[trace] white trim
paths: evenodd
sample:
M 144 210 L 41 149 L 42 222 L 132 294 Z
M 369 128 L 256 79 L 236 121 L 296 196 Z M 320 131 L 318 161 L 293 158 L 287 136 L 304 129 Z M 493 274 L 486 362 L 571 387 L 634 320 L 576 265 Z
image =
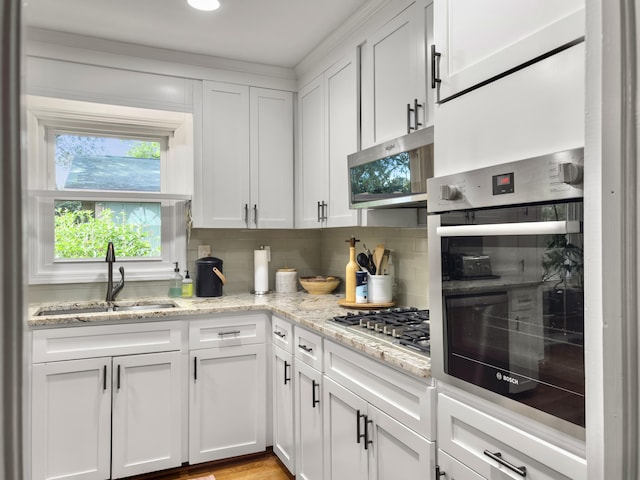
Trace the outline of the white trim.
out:
M 117 260 L 118 267 L 125 266 L 125 280 L 130 281 L 169 279 L 173 273 L 173 262 L 178 262 L 183 269 L 186 264 L 186 224 L 185 205 L 191 196 L 193 180 L 193 114 L 99 104 L 51 98 L 26 96 L 27 111 L 28 155 L 27 171 L 28 193 L 28 220 L 29 284 L 50 284 L 96 282 L 106 281 L 107 270 L 103 259 L 63 261 L 54 259 L 54 199 L 77 199 L 133 201 L 152 201 L 161 203 L 161 258 Z M 166 145 L 162 153 L 161 192 L 105 192 L 68 190 L 56 191 L 51 166 L 52 151 L 46 140 L 46 131 L 62 128 L 71 131 L 160 137 Z

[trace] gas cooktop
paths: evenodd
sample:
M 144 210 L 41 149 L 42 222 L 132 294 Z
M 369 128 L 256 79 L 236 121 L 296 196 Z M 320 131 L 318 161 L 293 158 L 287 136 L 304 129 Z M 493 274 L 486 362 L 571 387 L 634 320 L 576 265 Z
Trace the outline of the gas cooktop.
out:
M 418 353 L 430 355 L 429 320 L 429 311 L 412 308 L 393 308 L 377 311 L 351 312 L 346 315 L 333 317 L 332 320 L 342 325 L 382 340 L 406 347 Z

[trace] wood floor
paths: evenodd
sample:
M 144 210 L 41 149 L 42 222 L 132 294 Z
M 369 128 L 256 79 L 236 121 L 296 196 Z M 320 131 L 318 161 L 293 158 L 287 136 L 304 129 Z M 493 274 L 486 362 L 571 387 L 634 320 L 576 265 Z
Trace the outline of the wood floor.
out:
M 258 454 L 234 459 L 193 466 L 186 466 L 179 469 L 131 477 L 126 480 L 193 480 L 213 474 L 216 480 L 291 480 L 294 479 L 271 451 L 263 454 Z

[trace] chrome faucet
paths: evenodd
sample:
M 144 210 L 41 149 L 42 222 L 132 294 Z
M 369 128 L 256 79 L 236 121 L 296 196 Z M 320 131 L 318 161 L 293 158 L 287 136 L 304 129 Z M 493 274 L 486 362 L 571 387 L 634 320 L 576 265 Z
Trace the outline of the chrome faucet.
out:
M 108 279 L 106 299 L 107 302 L 111 302 L 114 301 L 118 293 L 123 289 L 125 281 L 124 278 L 124 267 L 122 266 L 118 269 L 121 275 L 121 279 L 119 283 L 113 288 L 113 264 L 116 260 L 115 255 L 114 246 L 112 242 L 108 242 L 106 257 L 105 261 L 108 262 Z

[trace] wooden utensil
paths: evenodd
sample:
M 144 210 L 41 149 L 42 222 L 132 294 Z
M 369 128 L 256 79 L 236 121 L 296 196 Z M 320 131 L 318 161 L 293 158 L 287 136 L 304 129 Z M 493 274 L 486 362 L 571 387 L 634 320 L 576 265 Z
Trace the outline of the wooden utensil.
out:
M 379 274 L 384 275 L 387 273 L 388 263 L 390 252 L 390 250 L 386 249 L 385 248 L 380 265 L 380 269 Z
M 382 274 L 381 268 L 381 264 L 382 260 L 385 250 L 385 245 L 383 244 L 378 244 L 375 249 L 373 254 L 374 258 L 374 262 L 376 267 L 376 274 Z

